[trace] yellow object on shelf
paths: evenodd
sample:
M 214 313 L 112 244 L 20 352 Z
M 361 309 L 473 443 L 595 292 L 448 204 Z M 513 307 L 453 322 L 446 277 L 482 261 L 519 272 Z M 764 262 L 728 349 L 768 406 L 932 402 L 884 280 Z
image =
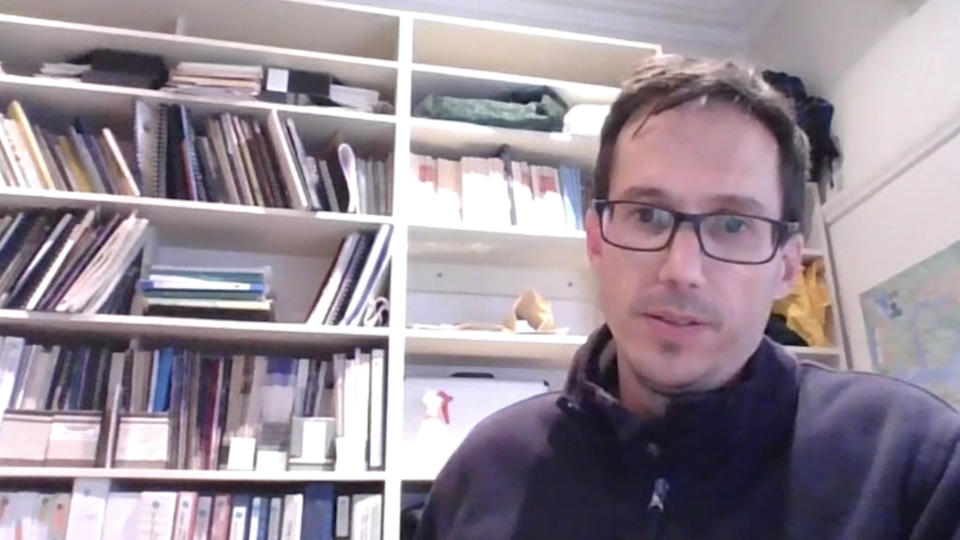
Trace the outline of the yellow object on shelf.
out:
M 773 313 L 785 317 L 787 326 L 806 340 L 811 347 L 825 347 L 831 345 L 828 335 L 827 326 L 827 315 L 831 302 L 829 292 L 823 277 L 825 268 L 823 259 L 816 258 L 806 265 L 792 292 L 786 297 L 775 302 L 773 306 Z

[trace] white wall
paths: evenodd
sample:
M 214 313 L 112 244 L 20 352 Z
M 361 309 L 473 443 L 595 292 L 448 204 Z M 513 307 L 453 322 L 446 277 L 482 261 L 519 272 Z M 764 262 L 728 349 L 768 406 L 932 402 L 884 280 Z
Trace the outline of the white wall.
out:
M 768 22 L 752 38 L 742 56 L 759 65 L 789 72 L 802 77 L 809 89 L 817 93 L 827 93 L 831 84 L 840 80 L 850 68 L 874 43 L 877 39 L 906 16 L 907 10 L 901 0 L 787 0 Z
M 861 205 L 853 209 L 830 226 L 836 274 L 846 333 L 850 347 L 850 356 L 856 369 L 870 369 L 871 362 L 859 297 L 861 293 L 936 253 L 960 239 L 960 137 L 956 137 Z
M 956 0 L 927 0 L 913 13 L 909 12 L 918 2 L 903 0 L 790 0 L 750 45 L 745 55 L 756 61 L 802 75 L 810 88 L 833 102 L 837 109 L 834 128 L 845 154 L 841 173 L 844 192 L 825 207 L 846 334 L 854 366 L 869 370 L 870 362 L 859 298 L 860 294 L 960 239 L 960 77 L 960 3 Z
M 845 156 L 843 177 L 847 188 L 856 188 L 884 174 L 910 153 L 927 143 L 934 134 L 940 132 L 960 115 L 960 32 L 960 3 L 956 0 L 930 0 L 915 13 L 894 26 L 842 77 L 827 90 L 838 109 L 836 131 L 843 144 Z

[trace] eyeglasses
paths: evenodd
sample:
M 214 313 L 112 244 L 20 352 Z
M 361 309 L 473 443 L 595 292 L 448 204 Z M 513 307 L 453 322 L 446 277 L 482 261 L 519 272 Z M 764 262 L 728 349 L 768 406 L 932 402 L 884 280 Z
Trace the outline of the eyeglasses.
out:
M 660 251 L 670 246 L 681 224 L 687 221 L 691 224 L 703 253 L 711 258 L 730 263 L 756 265 L 766 263 L 773 259 L 778 249 L 794 234 L 800 231 L 800 223 L 775 220 L 759 216 L 731 213 L 708 213 L 694 214 L 681 212 L 649 204 L 630 201 L 595 199 L 593 205 L 600 219 L 601 235 L 607 243 L 628 250 L 646 252 Z

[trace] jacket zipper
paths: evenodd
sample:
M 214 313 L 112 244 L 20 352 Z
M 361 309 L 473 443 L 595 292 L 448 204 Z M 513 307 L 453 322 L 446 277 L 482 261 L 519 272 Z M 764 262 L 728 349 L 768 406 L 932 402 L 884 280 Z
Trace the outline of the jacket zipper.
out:
M 642 538 L 649 539 L 657 539 L 661 537 L 663 528 L 663 516 L 665 509 L 665 505 L 669 489 L 669 484 L 667 480 L 661 477 L 655 481 L 652 495 L 646 511 L 647 513 L 647 520 L 646 533 Z

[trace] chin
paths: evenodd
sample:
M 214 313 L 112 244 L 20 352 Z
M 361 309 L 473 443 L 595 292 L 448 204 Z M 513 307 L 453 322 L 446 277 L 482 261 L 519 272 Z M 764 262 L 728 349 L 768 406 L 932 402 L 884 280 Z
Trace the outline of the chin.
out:
M 631 370 L 642 378 L 647 386 L 660 393 L 666 394 L 708 390 L 715 386 L 721 385 L 725 381 L 714 381 L 719 366 L 713 364 L 719 360 L 716 356 L 716 349 L 690 346 L 686 347 L 676 343 L 645 340 L 642 344 L 636 343 L 625 351 Z

